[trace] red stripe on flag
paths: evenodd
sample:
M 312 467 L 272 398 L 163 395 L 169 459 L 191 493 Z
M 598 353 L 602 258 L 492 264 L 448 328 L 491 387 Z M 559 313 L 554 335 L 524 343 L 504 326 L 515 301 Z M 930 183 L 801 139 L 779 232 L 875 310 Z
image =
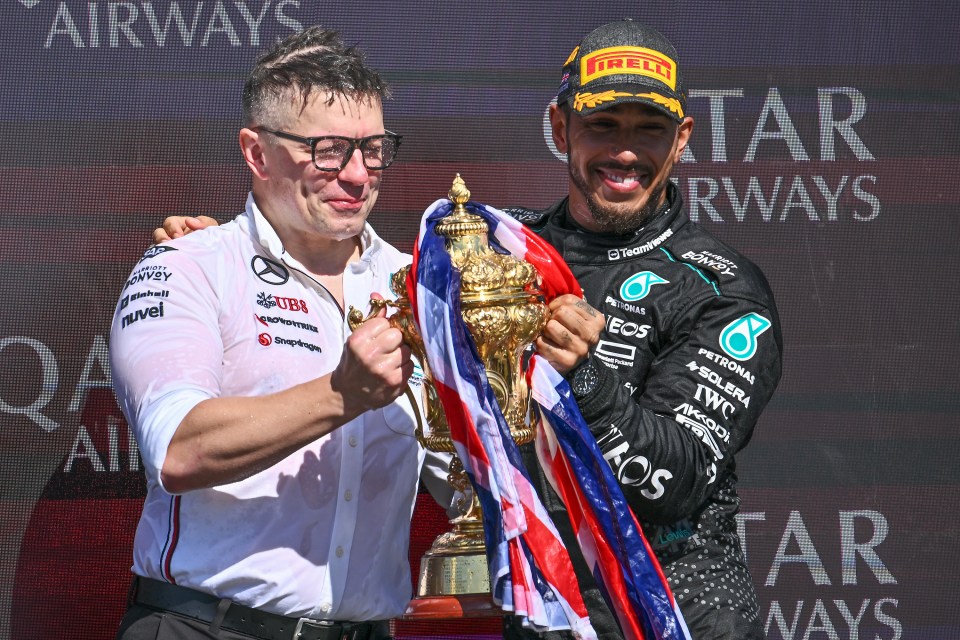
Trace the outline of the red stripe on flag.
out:
M 578 486 L 573 480 L 573 472 L 561 449 L 557 447 L 556 453 L 551 459 L 551 472 L 555 480 L 562 499 L 567 508 L 578 539 L 582 541 L 585 538 L 581 528 L 584 524 L 592 537 L 588 545 L 597 555 L 597 562 L 603 566 L 604 585 L 611 601 L 617 605 L 613 608 L 626 638 L 645 640 L 645 635 L 634 616 L 630 614 L 629 598 L 625 582 L 618 561 L 607 545 L 596 544 L 595 541 L 603 539 L 603 533 L 598 524 L 590 518 L 589 511 L 583 507 Z

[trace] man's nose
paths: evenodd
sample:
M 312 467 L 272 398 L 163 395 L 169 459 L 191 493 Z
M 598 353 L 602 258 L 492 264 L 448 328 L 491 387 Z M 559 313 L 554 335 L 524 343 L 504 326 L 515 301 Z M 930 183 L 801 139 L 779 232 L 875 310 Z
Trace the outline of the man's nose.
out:
M 353 183 L 365 183 L 369 178 L 370 171 L 366 167 L 363 162 L 362 152 L 359 148 L 355 148 L 351 154 L 347 164 L 339 172 L 338 177 L 343 180 Z
M 621 140 L 610 144 L 610 153 L 612 158 L 623 163 L 631 163 L 636 161 L 639 156 L 635 146 L 625 140 Z

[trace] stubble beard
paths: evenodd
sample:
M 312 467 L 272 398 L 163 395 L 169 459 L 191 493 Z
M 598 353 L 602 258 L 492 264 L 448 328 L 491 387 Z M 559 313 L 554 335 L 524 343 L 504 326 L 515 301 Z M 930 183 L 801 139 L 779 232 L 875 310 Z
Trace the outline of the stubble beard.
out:
M 580 192 L 586 202 L 592 217 L 600 232 L 618 235 L 630 234 L 642 228 L 659 209 L 662 197 L 666 189 L 669 176 L 664 176 L 652 185 L 646 203 L 637 209 L 632 203 L 614 204 L 607 204 L 601 203 L 587 183 L 586 177 L 576 169 L 572 160 L 568 156 L 568 172 L 573 183 Z

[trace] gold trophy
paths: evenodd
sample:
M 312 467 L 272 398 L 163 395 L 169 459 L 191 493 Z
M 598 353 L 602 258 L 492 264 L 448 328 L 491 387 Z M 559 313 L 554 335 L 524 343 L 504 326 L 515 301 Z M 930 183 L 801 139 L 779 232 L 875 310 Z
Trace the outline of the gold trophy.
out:
M 447 196 L 454 204 L 454 211 L 437 225 L 436 232 L 443 236 L 453 266 L 461 275 L 460 305 L 462 316 L 474 340 L 489 382 L 515 442 L 519 445 L 532 441 L 536 422 L 530 410 L 530 395 L 522 366 L 523 353 L 541 332 L 548 318 L 548 309 L 539 288 L 539 275 L 530 263 L 492 250 L 489 245 L 487 222 L 465 208 L 471 194 L 458 173 Z M 423 446 L 433 451 L 453 454 L 447 477 L 450 486 L 472 497 L 458 504 L 459 516 L 451 520 L 452 530 L 439 536 L 421 560 L 417 593 L 407 610 L 407 618 L 463 617 L 501 614 L 492 602 L 480 506 L 466 474 L 454 448 L 447 422 L 430 374 L 423 342 L 415 325 L 405 287 L 409 265 L 394 275 L 391 285 L 397 301 L 371 300 L 372 316 L 385 305 L 397 307 L 397 312 L 390 317 L 391 323 L 402 331 L 404 340 L 423 367 L 425 380 L 422 388 L 428 431 L 418 424 L 417 438 Z M 353 329 L 365 320 L 361 312 L 351 306 L 348 319 Z

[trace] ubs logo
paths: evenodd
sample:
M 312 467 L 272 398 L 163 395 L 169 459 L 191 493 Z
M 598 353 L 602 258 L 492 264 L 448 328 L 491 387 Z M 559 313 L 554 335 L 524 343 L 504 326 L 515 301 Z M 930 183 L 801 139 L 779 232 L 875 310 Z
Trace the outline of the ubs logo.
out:
M 270 309 L 275 307 L 282 310 L 296 311 L 300 311 L 304 313 L 309 313 L 306 301 L 302 299 L 286 297 L 276 296 L 259 291 L 257 298 L 257 304 L 265 308 Z

